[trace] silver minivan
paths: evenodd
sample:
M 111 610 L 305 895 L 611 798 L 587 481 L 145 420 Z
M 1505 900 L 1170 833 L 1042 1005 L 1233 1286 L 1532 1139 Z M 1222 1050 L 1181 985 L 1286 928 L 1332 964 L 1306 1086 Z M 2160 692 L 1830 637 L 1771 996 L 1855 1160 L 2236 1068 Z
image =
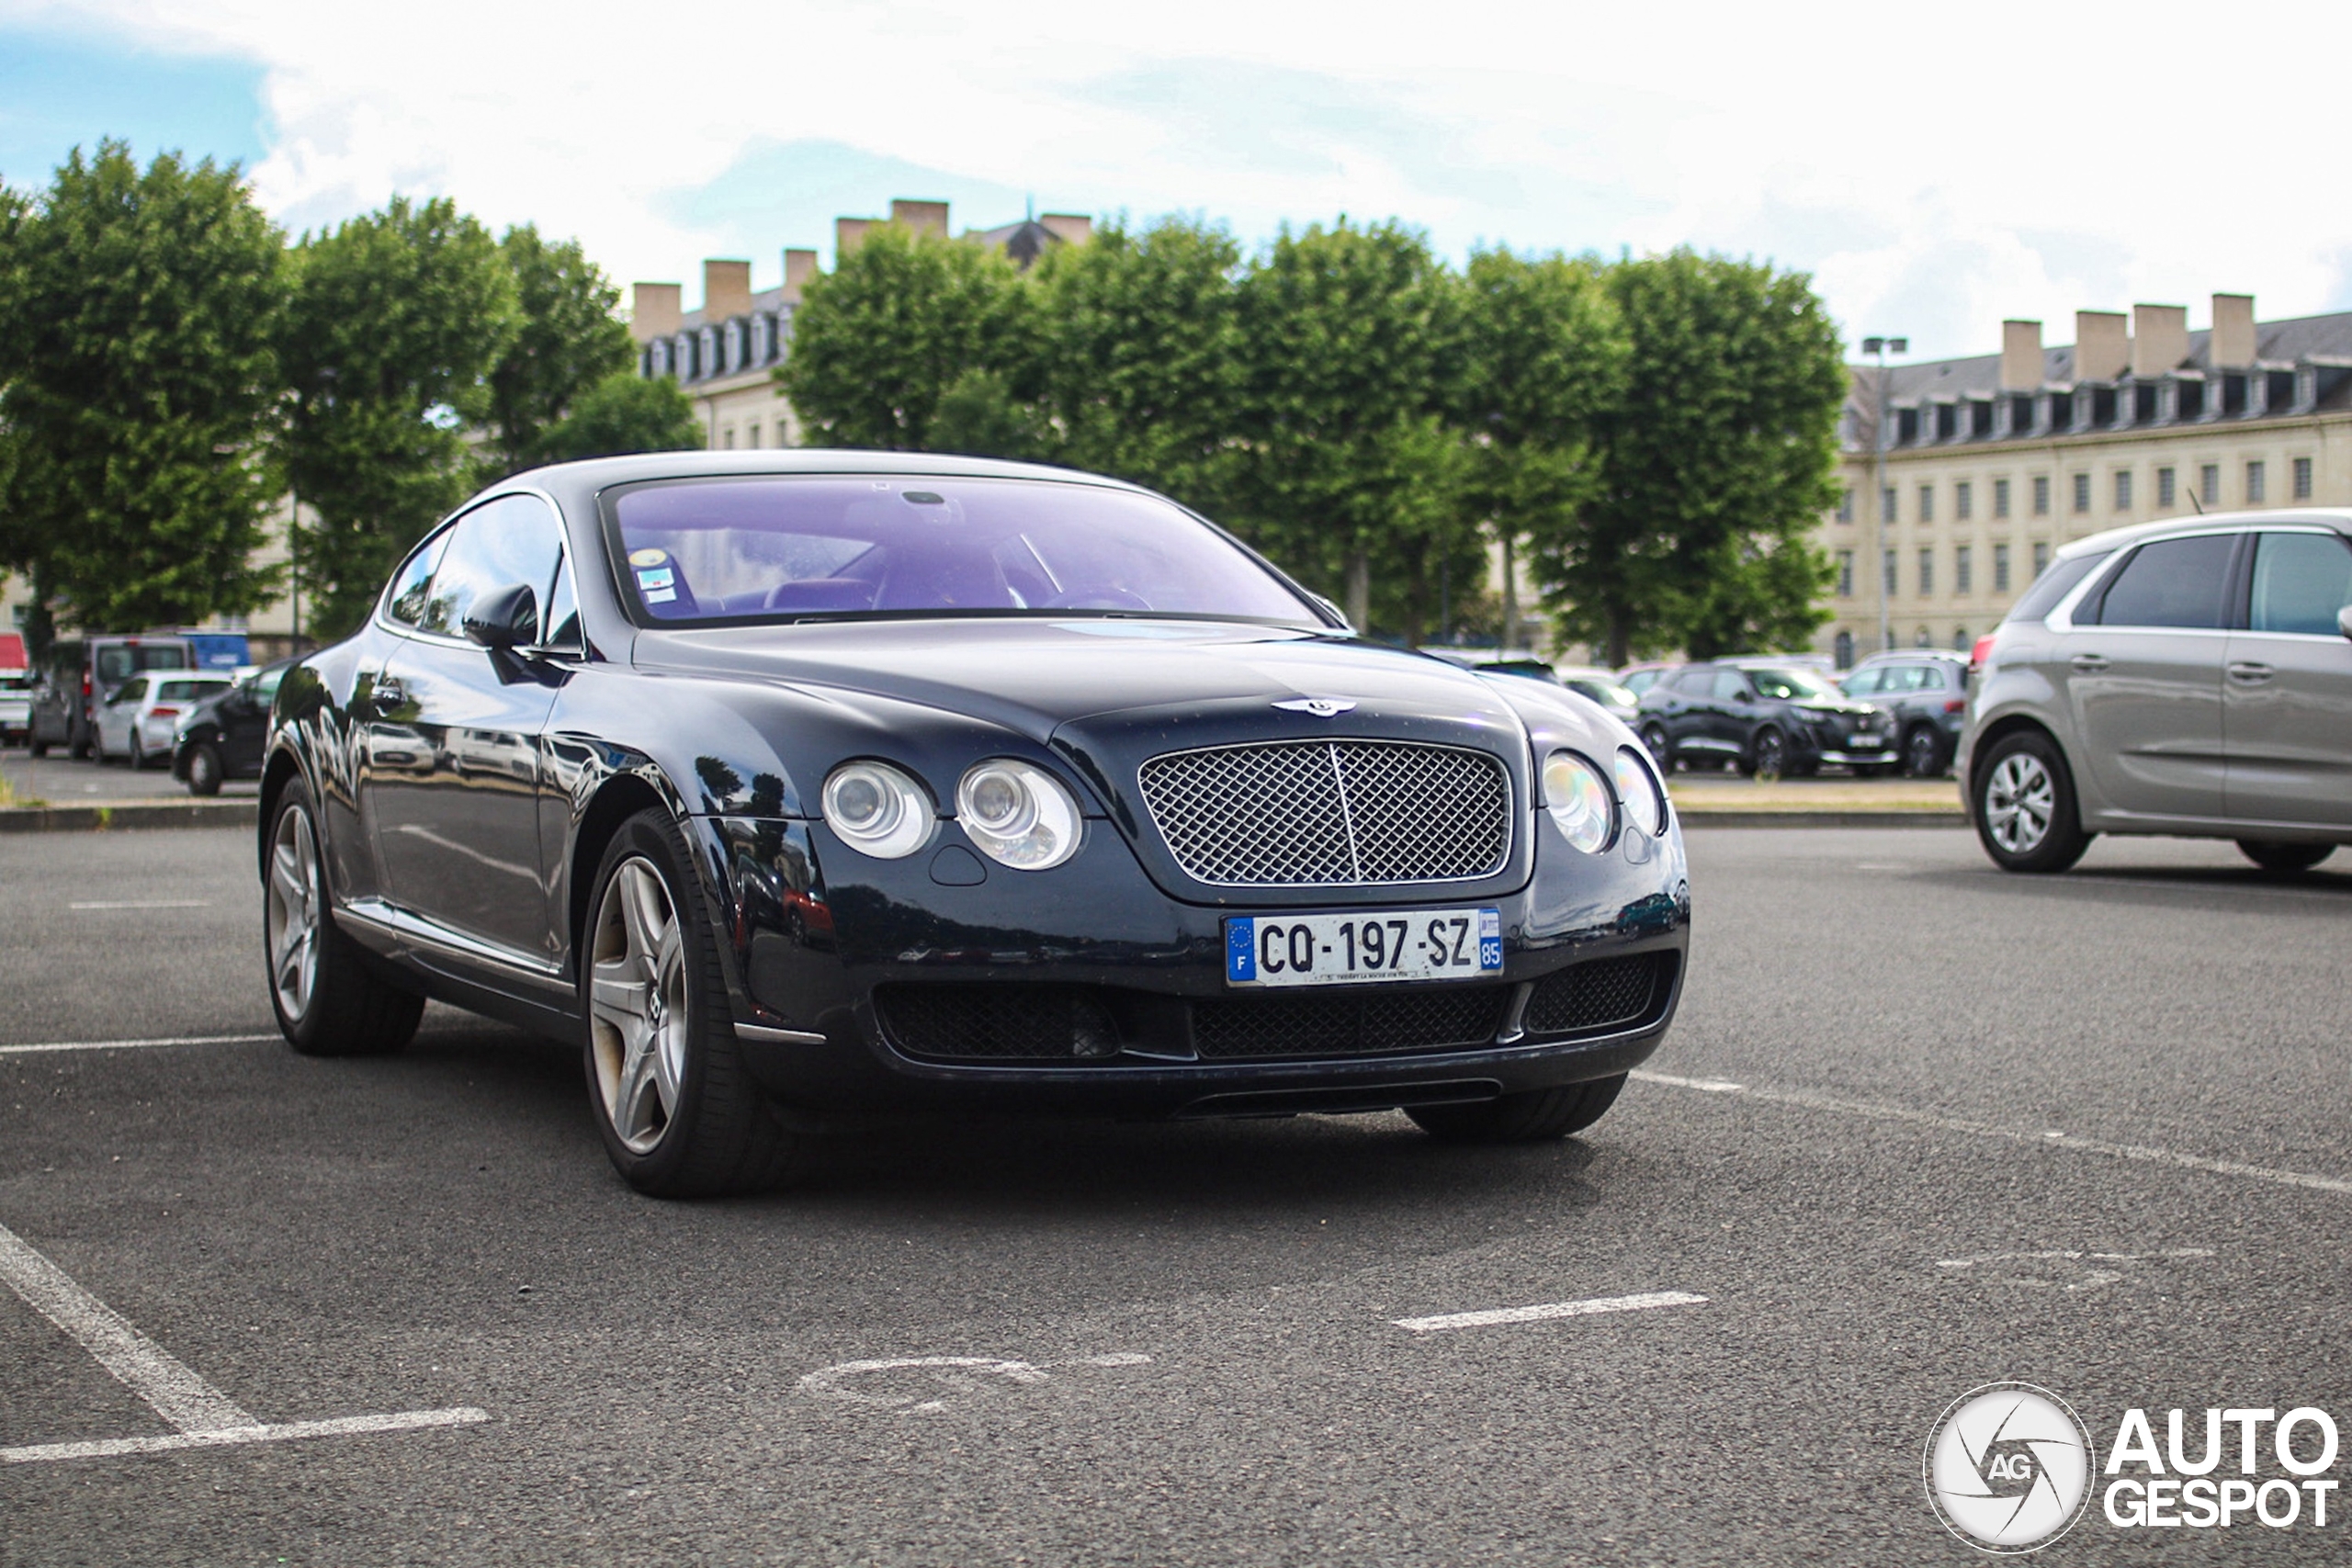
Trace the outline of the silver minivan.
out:
M 2352 513 L 2284 510 L 2198 517 L 2111 530 L 2065 546 L 1982 648 L 1962 745 L 1971 816 L 1987 852 L 2004 870 L 2063 872 L 2099 832 L 2230 838 L 2258 865 L 2281 872 L 2307 869 L 2352 839 Z

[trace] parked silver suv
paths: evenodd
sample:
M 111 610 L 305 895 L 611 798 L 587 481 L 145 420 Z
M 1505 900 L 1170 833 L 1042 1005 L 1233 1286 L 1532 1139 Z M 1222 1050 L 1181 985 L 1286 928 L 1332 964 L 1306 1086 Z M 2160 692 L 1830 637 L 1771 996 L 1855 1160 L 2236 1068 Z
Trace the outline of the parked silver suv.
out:
M 2312 867 L 2352 837 L 2352 513 L 2315 511 L 2272 511 L 2180 519 L 2110 531 L 2066 546 L 1991 637 L 1971 700 L 1964 750 L 1971 813 L 1984 848 L 1998 865 L 2016 872 L 2059 872 L 2072 865 L 2098 832 L 2230 838 L 2258 865 L 2286 872 Z

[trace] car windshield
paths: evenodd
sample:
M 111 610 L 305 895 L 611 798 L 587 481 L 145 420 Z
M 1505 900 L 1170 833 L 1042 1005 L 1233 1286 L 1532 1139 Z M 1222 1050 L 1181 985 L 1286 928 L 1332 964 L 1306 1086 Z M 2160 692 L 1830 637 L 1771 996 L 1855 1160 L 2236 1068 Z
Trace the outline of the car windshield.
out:
M 187 699 L 212 695 L 227 688 L 229 682 L 222 681 L 180 680 L 163 682 L 156 693 L 158 699 Z
M 1120 614 L 1227 617 L 1318 626 L 1315 611 L 1240 548 L 1172 505 L 1150 497 L 1098 486 L 1048 481 L 922 476 L 775 476 L 657 482 L 620 491 L 611 505 L 612 531 L 628 587 L 645 620 L 673 625 L 870 615 Z
M 1802 669 L 1750 669 L 1746 672 L 1761 695 L 1770 699 L 1800 701 L 1838 697 L 1841 694 L 1824 681 Z

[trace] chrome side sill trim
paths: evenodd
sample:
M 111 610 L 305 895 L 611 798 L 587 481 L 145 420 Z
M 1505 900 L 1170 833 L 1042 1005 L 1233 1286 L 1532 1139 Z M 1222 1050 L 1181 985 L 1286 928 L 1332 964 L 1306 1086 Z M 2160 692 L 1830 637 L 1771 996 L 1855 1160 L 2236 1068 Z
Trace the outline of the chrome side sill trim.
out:
M 821 1033 L 803 1031 L 775 1028 L 738 1021 L 733 1026 L 736 1035 L 746 1042 L 776 1044 L 821 1045 L 829 1043 L 829 1038 Z
M 368 898 L 350 902 L 340 909 L 337 917 L 373 927 L 379 931 L 458 959 L 495 966 L 538 986 L 569 993 L 571 988 L 557 964 L 451 930 L 433 919 L 379 899 Z

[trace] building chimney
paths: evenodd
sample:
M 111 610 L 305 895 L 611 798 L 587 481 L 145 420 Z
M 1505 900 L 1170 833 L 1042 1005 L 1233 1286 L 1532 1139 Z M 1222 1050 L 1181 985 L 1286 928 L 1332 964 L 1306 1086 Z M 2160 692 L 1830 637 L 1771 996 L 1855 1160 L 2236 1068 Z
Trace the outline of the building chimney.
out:
M 836 221 L 836 266 L 862 243 L 869 227 L 879 220 L 868 218 L 837 217 Z
M 2030 392 L 2038 389 L 2046 377 L 2040 321 L 2008 320 L 2004 321 L 2000 371 L 2000 387 L 2003 391 Z
M 2250 295 L 2215 293 L 2212 297 L 2212 326 L 2209 344 L 2209 365 L 2214 368 L 2243 368 L 2255 363 L 2257 348 L 2254 298 Z
M 707 259 L 704 264 L 703 317 L 706 323 L 716 324 L 751 311 L 750 262 L 745 260 Z
M 891 206 L 891 221 L 918 233 L 931 233 L 944 238 L 949 232 L 949 203 L 943 201 L 893 199 Z
M 806 284 L 818 273 L 817 253 L 810 249 L 788 249 L 783 253 L 785 280 L 783 297 L 785 302 L 796 305 L 801 302 Z
M 630 329 L 635 341 L 641 345 L 677 333 L 682 322 L 682 286 L 675 283 L 638 282 L 633 285 Z
M 1090 216 L 1058 213 L 1039 214 L 1035 221 L 1067 243 L 1082 244 L 1091 239 L 1091 220 Z
M 2135 378 L 2154 379 L 2179 368 L 2188 356 L 2187 308 L 2141 303 L 2133 307 L 2131 371 Z
M 2121 312 L 2080 310 L 2076 311 L 2076 338 L 2074 371 L 2075 381 L 2110 381 L 2123 375 L 2132 362 L 2126 316 Z

